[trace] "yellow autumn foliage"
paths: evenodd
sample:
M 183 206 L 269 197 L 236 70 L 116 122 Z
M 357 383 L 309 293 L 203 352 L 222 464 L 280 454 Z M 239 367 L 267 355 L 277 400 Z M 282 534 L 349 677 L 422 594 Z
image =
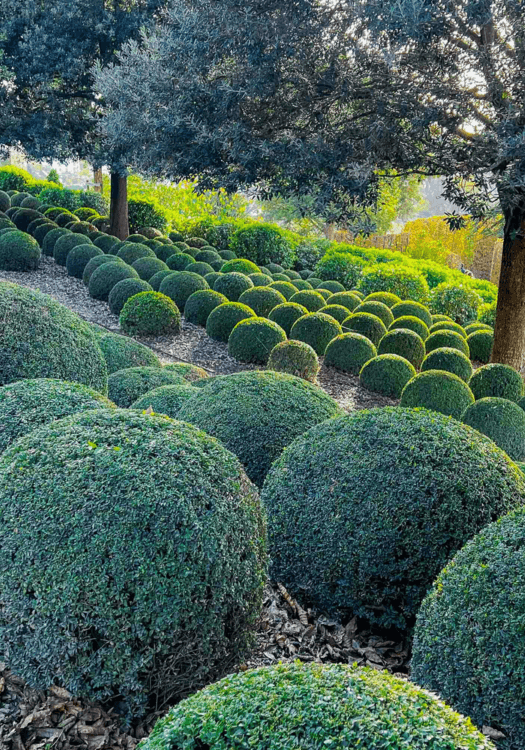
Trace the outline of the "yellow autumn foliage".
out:
M 476 245 L 484 236 L 483 228 L 468 218 L 463 228 L 451 231 L 444 216 L 427 217 L 406 222 L 402 233 L 408 233 L 409 237 L 406 252 L 410 257 L 430 260 L 441 263 L 446 263 L 448 258 L 452 254 L 458 256 L 462 262 L 467 263 L 472 260 Z

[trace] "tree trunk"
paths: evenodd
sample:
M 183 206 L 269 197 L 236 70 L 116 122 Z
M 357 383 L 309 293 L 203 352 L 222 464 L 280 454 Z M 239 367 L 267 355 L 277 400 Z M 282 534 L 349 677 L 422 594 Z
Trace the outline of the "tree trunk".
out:
M 127 202 L 127 177 L 111 172 L 111 179 L 110 216 L 110 228 L 109 233 L 123 240 L 127 238 L 129 234 L 128 203 Z
M 494 344 L 491 362 L 511 365 L 520 372 L 525 355 L 525 206 L 514 209 L 505 215 L 505 223 L 501 271 L 499 283 L 497 309 L 494 336 Z
M 103 173 L 101 168 L 94 170 L 94 190 L 99 193 L 103 195 Z

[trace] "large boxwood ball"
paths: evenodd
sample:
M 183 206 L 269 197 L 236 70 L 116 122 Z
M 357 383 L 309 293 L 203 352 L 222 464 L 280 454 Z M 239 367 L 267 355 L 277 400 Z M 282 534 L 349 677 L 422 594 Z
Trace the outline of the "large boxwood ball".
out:
M 286 333 L 278 324 L 265 318 L 256 317 L 240 321 L 233 329 L 228 340 L 228 352 L 230 356 L 240 362 L 260 364 L 266 364 L 273 348 L 278 344 L 286 340 Z
M 189 297 L 185 305 L 184 311 L 184 315 L 187 321 L 200 326 L 205 326 L 208 316 L 214 309 L 220 305 L 229 302 L 225 295 L 211 289 L 196 291 Z
M 107 301 L 112 290 L 119 281 L 126 279 L 132 279 L 139 280 L 138 273 L 131 267 L 122 262 L 106 262 L 94 270 L 90 278 L 88 288 L 90 296 L 96 299 Z
M 439 330 L 430 334 L 425 343 L 426 352 L 428 353 L 438 348 L 454 348 L 462 352 L 468 357 L 470 353 L 467 341 L 462 335 L 454 331 L 446 330 Z
M 368 300 L 361 303 L 354 311 L 356 313 L 369 313 L 380 318 L 387 329 L 394 321 L 394 317 L 389 307 L 385 304 L 379 301 L 372 301 Z
M 205 275 L 214 271 L 214 269 L 209 263 L 201 262 L 194 261 L 188 265 L 185 269 L 189 272 L 195 273 L 204 277 Z M 222 263 L 221 261 L 220 267 L 222 267 Z
M 38 268 L 41 255 L 41 250 L 39 244 L 34 238 L 22 231 L 10 231 L 0 236 L 0 269 L 8 271 L 25 271 L 34 270 Z
M 343 328 L 365 336 L 376 346 L 377 346 L 384 336 L 387 334 L 387 330 L 382 320 L 373 314 L 364 312 L 352 313 L 343 323 Z
M 304 315 L 308 314 L 308 310 L 303 306 L 296 303 L 287 302 L 276 306 L 270 312 L 268 316 L 269 320 L 277 323 L 285 332 L 289 336 L 291 330 L 295 322 Z
M 163 244 L 154 240 L 148 240 L 143 244 L 145 244 L 155 251 L 156 258 L 167 264 L 167 260 L 174 254 L 173 250 L 173 246 Z
M 310 290 L 301 290 L 291 297 L 289 301 L 303 306 L 310 312 L 317 312 L 327 305 L 326 304 L 324 297 L 318 292 L 312 289 Z
M 220 440 L 230 450 L 238 456 L 252 481 L 261 486 L 271 465 L 287 445 L 313 425 L 343 413 L 337 402 L 316 386 L 287 374 L 267 371 L 248 371 L 231 375 L 216 377 L 201 389 L 198 395 L 182 407 L 178 418 L 194 424 Z
M 258 317 L 268 317 L 270 311 L 278 305 L 287 301 L 283 294 L 276 289 L 266 286 L 254 287 L 243 292 L 240 296 L 238 301 L 242 304 L 244 304 L 253 309 Z
M 189 297 L 195 292 L 200 290 L 209 288 L 207 283 L 202 277 L 196 274 L 184 271 L 167 276 L 161 283 L 158 291 L 171 298 L 180 310 L 184 310 L 185 305 Z
M 399 329 L 389 331 L 381 340 L 378 347 L 378 354 L 396 354 L 406 359 L 417 369 L 419 369 L 425 356 L 425 343 L 419 335 L 410 329 Z
M 0 389 L 0 452 L 4 451 L 15 440 L 39 427 L 68 415 L 88 410 L 114 407 L 111 401 L 102 394 L 83 384 L 54 379 L 26 379 L 4 385 Z
M 467 337 L 472 333 L 481 330 L 489 331 L 493 333 L 494 329 L 489 325 L 476 321 L 468 324 L 464 327 L 464 331 L 467 333 Z M 436 315 L 432 317 L 437 317 Z
M 507 399 L 495 397 L 489 397 L 477 400 L 466 409 L 462 416 L 462 421 L 490 438 L 515 461 L 525 461 L 525 411 L 516 403 Z
M 184 270 L 187 266 L 193 262 L 193 257 L 186 253 L 176 253 L 169 256 L 167 260 L 165 261 L 167 266 L 172 270 L 176 271 L 180 271 Z
M 433 333 L 440 330 L 450 330 L 455 332 L 459 334 L 466 339 L 468 334 L 464 328 L 458 324 L 453 321 L 438 321 L 433 323 L 429 330 Z
M 191 237 L 187 239 L 187 244 L 191 247 L 193 247 L 199 249 L 208 245 L 208 242 L 204 238 L 195 236 L 197 237 Z
M 101 249 L 105 253 L 110 253 L 115 246 L 120 246 L 120 242 L 118 238 L 112 235 L 102 234 L 95 240 L 93 244 Z
M 499 397 L 518 402 L 524 395 L 524 384 L 522 376 L 515 369 L 508 365 L 496 363 L 485 365 L 477 369 L 474 373 L 469 384 L 476 399 L 488 397 Z
M 239 322 L 248 318 L 256 317 L 255 312 L 246 305 L 238 302 L 227 302 L 216 307 L 209 315 L 206 322 L 206 332 L 212 339 L 227 343 L 230 335 L 233 329 Z
M 53 219 L 60 227 L 65 227 L 70 224 L 75 223 L 79 221 L 78 217 L 76 217 L 68 211 L 64 210 Z
M 382 354 L 366 361 L 359 373 L 360 383 L 364 388 L 387 397 L 399 399 L 406 384 L 416 375 L 416 371 L 412 364 L 404 358 L 395 354 Z
M 66 259 L 66 268 L 69 275 L 77 278 L 82 279 L 85 268 L 87 264 L 93 257 L 102 256 L 106 257 L 101 249 L 91 244 L 81 244 L 70 250 Z
M 268 285 L 270 289 L 271 288 L 275 289 L 279 292 L 284 296 L 287 302 L 292 296 L 298 292 L 298 289 L 291 282 L 279 281 L 273 281 Z
M 133 403 L 130 408 L 145 411 L 151 408 L 154 413 L 167 415 L 171 418 L 176 419 L 181 407 L 184 403 L 195 395 L 196 391 L 194 387 L 189 383 L 178 383 L 161 386 L 153 389 L 147 392 Z
M 420 303 L 415 301 L 408 300 L 396 304 L 391 309 L 395 319 L 404 316 L 412 316 L 420 318 L 427 326 L 429 329 L 433 323 L 432 316 L 427 307 Z
M 362 303 L 362 299 L 352 292 L 339 292 L 330 296 L 326 301 L 326 305 L 339 305 L 344 307 L 351 312 Z
M 182 328 L 180 311 L 171 298 L 159 292 L 151 291 L 142 291 L 129 298 L 124 304 L 119 317 L 119 324 L 124 333 L 142 336 L 178 334 Z
M 53 222 L 47 221 L 37 226 L 33 233 L 33 236 L 37 241 L 43 250 L 43 245 L 45 238 L 50 232 L 55 230 L 58 226 Z
M 89 245 L 93 243 L 85 236 L 69 232 L 69 233 L 57 238 L 53 248 L 53 256 L 55 261 L 62 266 L 66 266 L 68 254 L 74 247 L 87 244 Z
M 155 366 L 160 367 L 161 363 L 156 354 L 148 347 L 128 337 L 101 329 L 99 332 L 95 331 L 96 338 L 106 362 L 108 374 L 127 368 L 138 366 Z
M 118 407 L 127 408 L 140 397 L 149 391 L 164 385 L 185 383 L 184 378 L 179 372 L 156 366 L 137 366 L 123 369 L 110 374 L 108 381 L 108 396 Z
M 0 282 L 0 318 L 2 322 L 0 329 L 0 384 L 31 378 L 54 378 L 86 384 L 103 393 L 107 393 L 107 372 L 105 362 L 89 325 L 77 315 L 48 296 L 7 282 Z
M 308 290 L 313 289 L 312 285 L 307 280 L 301 279 L 295 279 L 293 283 L 296 288 L 300 291 Z
M 272 284 L 272 277 L 263 273 L 254 273 L 247 276 L 252 282 L 254 286 L 264 286 Z
M 2 597 L 1 642 L 12 669 L 39 690 L 57 682 L 75 694 L 95 700 L 121 699 L 129 717 L 143 713 L 150 698 L 163 704 L 213 679 L 241 655 L 259 613 L 265 574 L 265 532 L 258 496 L 235 457 L 216 440 L 189 425 L 121 409 L 102 409 L 73 415 L 36 430 L 8 449 L 0 460 L 0 506 L 3 523 L 0 574 Z
M 237 258 L 226 261 L 221 268 L 222 273 L 237 272 L 247 275 L 260 272 L 260 268 L 256 264 L 245 258 Z
M 69 234 L 68 230 L 64 228 L 57 227 L 48 232 L 45 236 L 42 243 L 42 251 L 45 256 L 53 257 L 54 251 L 54 246 L 59 237 Z
M 424 595 L 451 554 L 493 519 L 521 504 L 525 495 L 525 479 L 503 451 L 478 432 L 450 418 L 421 409 L 385 408 L 365 410 L 314 427 L 292 443 L 274 464 L 265 481 L 262 498 L 268 513 L 269 549 L 272 562 L 271 576 L 306 604 L 315 604 L 323 611 L 346 616 L 359 615 L 383 626 L 410 627 Z
M 13 222 L 20 231 L 26 231 L 31 223 L 36 219 L 41 216 L 37 210 L 21 208 L 11 217 Z
M 402 302 L 401 298 L 397 295 L 392 293 L 386 292 L 376 292 L 368 295 L 365 299 L 366 302 L 371 301 L 376 301 L 384 303 L 386 305 L 391 309 L 397 304 Z
M 443 347 L 431 351 L 425 358 L 421 366 L 422 371 L 433 370 L 441 370 L 453 373 L 468 384 L 473 372 L 473 368 L 471 363 L 467 356 L 458 350 L 450 347 Z
M 320 368 L 319 359 L 314 349 L 309 345 L 303 342 L 293 340 L 289 341 L 284 341 L 278 344 L 272 349 L 268 362 L 268 369 L 289 374 L 298 377 L 302 378 L 311 382 L 315 382 Z
M 115 315 L 119 316 L 127 300 L 139 293 L 147 291 L 152 291 L 152 287 L 145 281 L 140 278 L 125 278 L 115 284 L 111 290 L 108 297 L 108 303 L 111 310 Z
M 525 615 L 525 513 L 520 509 L 487 526 L 446 565 L 422 605 L 415 627 L 412 678 L 439 695 L 456 710 L 467 712 L 478 726 L 490 726 L 504 734 L 497 744 L 503 750 L 521 750 L 525 745 L 525 726 L 523 720 L 523 707 L 525 703 L 525 640 L 522 635 Z
M 118 249 L 117 256 L 123 260 L 127 265 L 133 265 L 138 259 L 148 257 L 152 259 L 156 258 L 155 252 L 150 248 L 142 243 L 125 241 Z
M 329 315 L 339 322 L 341 325 L 349 316 L 349 310 L 341 305 L 327 304 L 321 311 L 324 315 Z
M 5 192 L 4 191 L 0 191 L 0 211 L 4 212 L 11 207 L 11 199 L 9 195 Z
M 300 318 L 294 323 L 290 332 L 290 338 L 309 344 L 319 356 L 324 356 L 326 350 L 331 341 L 336 337 L 342 335 L 342 327 L 334 318 L 321 312 L 309 313 Z
M 198 263 L 199 262 L 211 263 L 222 260 L 218 252 L 210 247 L 207 248 L 205 247 L 196 254 L 195 259 Z
M 368 338 L 358 333 L 344 333 L 333 338 L 329 343 L 325 351 L 325 358 L 324 362 L 326 366 L 331 366 L 344 372 L 358 376 L 364 364 L 377 355 L 376 348 Z
M 85 267 L 84 272 L 82 276 L 82 280 L 85 285 L 88 286 L 92 275 L 96 269 L 97 269 L 102 265 L 110 262 L 115 263 L 115 262 L 128 267 L 121 259 L 114 255 L 110 254 L 105 254 L 101 255 L 98 255 L 89 260 Z
M 408 407 L 421 407 L 459 419 L 467 407 L 474 402 L 474 396 L 468 385 L 459 377 L 453 373 L 440 370 L 429 370 L 420 373 L 407 383 L 401 395 L 401 406 Z
M 229 273 L 222 273 L 215 281 L 213 287 L 214 290 L 224 295 L 229 301 L 236 302 L 238 301 L 240 296 L 246 291 L 254 287 L 253 281 L 246 275 L 236 272 L 231 272 Z
M 473 750 L 494 750 L 492 743 L 473 726 L 470 720 L 459 715 L 435 697 L 406 681 L 387 673 L 340 664 L 301 663 L 297 661 L 233 674 L 181 702 L 156 724 L 150 736 L 140 745 L 145 750 L 172 750 L 183 747 L 192 750 L 215 747 L 249 747 L 255 750 L 316 750 L 327 747 L 369 750 L 404 747 L 408 750 L 448 750 L 461 747 Z
M 389 327 L 389 330 L 406 329 L 414 331 L 424 342 L 429 337 L 430 333 L 428 326 L 419 318 L 414 316 L 401 316 L 393 321 Z
M 171 269 L 162 270 L 155 273 L 153 277 L 150 278 L 148 282 L 154 291 L 159 291 L 160 285 L 165 278 L 172 273 L 175 273 Z
M 485 364 L 489 363 L 491 358 L 494 340 L 494 335 L 492 330 L 484 329 L 480 329 L 469 334 L 467 338 L 471 360 Z
M 170 270 L 165 263 L 158 258 L 143 257 L 134 262 L 132 266 L 137 272 L 140 278 L 148 282 L 154 275 L 160 271 L 168 271 Z

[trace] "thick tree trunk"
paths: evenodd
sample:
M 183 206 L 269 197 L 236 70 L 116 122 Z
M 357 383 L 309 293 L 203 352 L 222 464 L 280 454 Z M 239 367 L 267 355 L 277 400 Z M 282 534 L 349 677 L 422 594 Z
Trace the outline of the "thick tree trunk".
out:
M 525 357 L 525 208 L 516 208 L 505 217 L 505 224 L 501 272 L 499 281 L 498 298 L 492 358 L 492 362 L 508 364 L 520 371 Z
M 94 170 L 94 190 L 102 195 L 103 191 L 103 173 L 101 168 Z
M 127 177 L 111 172 L 111 179 L 110 216 L 110 228 L 109 233 L 117 237 L 122 240 L 126 239 L 129 234 L 128 203 L 127 202 Z

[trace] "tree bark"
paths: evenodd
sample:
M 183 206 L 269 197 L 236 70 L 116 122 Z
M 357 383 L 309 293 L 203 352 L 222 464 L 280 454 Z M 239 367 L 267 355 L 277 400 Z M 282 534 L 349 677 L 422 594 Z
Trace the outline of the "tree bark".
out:
M 103 173 L 101 168 L 94 170 L 94 190 L 99 193 L 103 195 Z
M 493 351 L 491 361 L 510 365 L 520 372 L 525 355 L 525 207 L 521 206 L 505 213 L 505 224 L 501 271 L 499 282 Z
M 127 238 L 129 234 L 128 203 L 127 202 L 127 177 L 111 172 L 111 179 L 110 216 L 110 228 L 109 233 L 123 240 Z

